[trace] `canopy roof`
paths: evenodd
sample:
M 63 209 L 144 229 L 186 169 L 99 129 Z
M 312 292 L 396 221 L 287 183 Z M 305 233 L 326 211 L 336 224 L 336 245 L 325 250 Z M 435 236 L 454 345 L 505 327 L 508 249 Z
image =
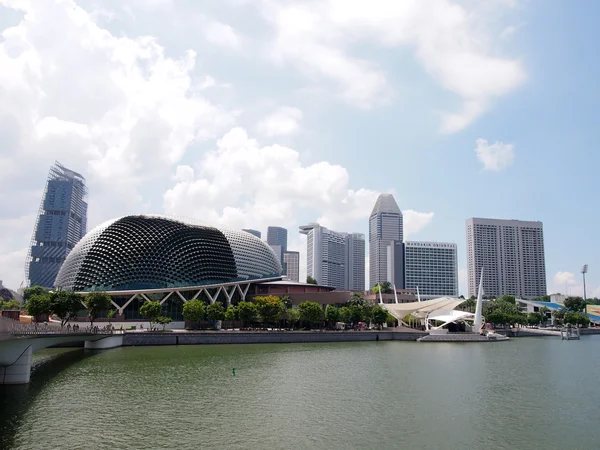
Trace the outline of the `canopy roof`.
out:
M 442 297 L 434 299 L 418 302 L 386 304 L 382 305 L 393 315 L 400 319 L 410 314 L 416 316 L 425 317 L 434 312 L 439 312 L 443 311 L 447 313 L 455 308 L 459 305 L 464 302 L 464 300 L 451 297 Z M 443 319 L 435 319 L 439 321 Z
M 470 312 L 455 310 L 444 310 L 442 311 L 438 311 L 431 313 L 427 316 L 427 320 L 431 320 L 440 321 L 446 323 L 454 322 L 460 320 L 470 319 L 474 319 L 475 314 Z

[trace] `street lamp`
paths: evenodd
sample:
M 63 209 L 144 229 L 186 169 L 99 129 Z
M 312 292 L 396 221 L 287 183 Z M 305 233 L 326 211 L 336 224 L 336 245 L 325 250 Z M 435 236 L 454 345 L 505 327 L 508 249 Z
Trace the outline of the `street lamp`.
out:
M 585 312 L 587 315 L 587 308 L 586 295 L 586 291 L 585 276 L 588 270 L 588 265 L 586 264 L 584 264 L 581 270 L 582 275 L 583 279 L 583 297 L 585 304 Z

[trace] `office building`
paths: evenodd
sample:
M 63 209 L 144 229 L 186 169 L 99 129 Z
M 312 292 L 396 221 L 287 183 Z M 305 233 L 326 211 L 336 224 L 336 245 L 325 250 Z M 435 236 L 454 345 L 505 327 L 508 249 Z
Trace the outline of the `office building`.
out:
M 407 289 L 414 290 L 418 287 L 421 298 L 425 299 L 446 296 L 458 296 L 458 281 L 457 248 L 456 243 L 406 241 L 404 245 L 405 283 Z
M 299 282 L 299 252 L 293 251 L 287 251 L 283 253 L 283 264 L 282 264 L 285 268 L 284 274 L 290 281 Z
M 398 241 L 392 241 L 387 247 L 387 280 L 397 289 L 405 289 L 405 267 L 404 260 L 405 256 L 404 251 L 404 244 Z
M 466 221 L 467 243 L 467 259 L 469 295 L 477 295 L 477 288 L 481 272 L 483 267 L 483 286 L 485 295 L 497 297 L 505 294 L 509 294 L 526 299 L 536 298 L 546 294 L 546 276 L 543 231 L 542 223 L 537 221 L 503 220 L 479 218 L 471 218 Z
M 57 162 L 50 169 L 42 199 L 26 262 L 25 273 L 28 286 L 42 286 L 48 288 L 53 287 L 57 275 L 67 256 L 87 231 L 87 189 L 84 177 Z
M 260 239 L 261 237 L 261 232 L 257 230 L 251 229 L 242 229 L 242 231 L 244 231 L 253 235 Z
M 347 260 L 346 233 L 340 233 L 330 230 L 315 223 L 311 223 L 300 227 L 300 233 L 307 235 L 307 276 L 313 277 L 319 285 L 331 287 L 343 290 L 347 289 L 347 277 L 346 268 Z
M 346 289 L 354 291 L 365 291 L 365 236 L 361 233 L 348 233 L 346 236 L 346 253 L 347 257 L 346 262 L 346 270 L 347 276 Z
M 284 264 L 283 258 L 283 254 L 287 251 L 287 237 L 288 233 L 287 229 L 280 227 L 273 226 L 269 226 L 267 230 L 267 243 L 275 252 L 278 257 L 281 264 Z M 285 274 L 285 267 L 283 267 L 284 272 Z
M 383 282 L 388 281 L 388 247 L 392 242 L 403 243 L 403 216 L 392 194 L 381 194 L 378 198 L 370 216 L 369 223 L 369 256 L 370 264 L 369 279 L 370 287 Z

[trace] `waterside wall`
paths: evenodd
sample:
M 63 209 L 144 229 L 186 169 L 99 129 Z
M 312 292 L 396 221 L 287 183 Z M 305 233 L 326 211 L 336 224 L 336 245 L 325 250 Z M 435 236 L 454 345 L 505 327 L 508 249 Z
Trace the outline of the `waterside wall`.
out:
M 377 332 L 324 332 L 238 332 L 232 333 L 228 332 L 174 333 L 126 333 L 123 337 L 123 346 L 183 345 L 228 344 L 286 343 L 340 342 L 387 341 L 415 341 L 428 333 L 410 332 L 405 333 L 385 331 Z

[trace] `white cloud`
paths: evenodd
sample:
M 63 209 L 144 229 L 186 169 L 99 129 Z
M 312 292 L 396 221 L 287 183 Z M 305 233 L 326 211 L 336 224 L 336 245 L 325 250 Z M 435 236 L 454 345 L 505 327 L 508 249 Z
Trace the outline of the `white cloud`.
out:
M 278 108 L 271 114 L 260 121 L 258 125 L 258 131 L 268 137 L 296 134 L 300 128 L 299 122 L 302 120 L 303 114 L 301 110 L 294 107 L 285 106 Z
M 433 212 L 426 213 L 409 210 L 402 211 L 403 215 L 404 225 L 404 231 L 405 237 L 409 237 L 409 236 L 418 232 L 432 221 L 434 214 Z
M 455 132 L 464 128 L 487 109 L 492 100 L 509 92 L 524 81 L 525 75 L 521 62 L 492 56 L 487 34 L 482 34 L 484 19 L 452 0 L 434 0 L 426 2 L 393 2 L 386 0 L 374 0 L 369 2 L 340 0 L 263 2 L 261 11 L 266 19 L 271 22 L 275 30 L 275 37 L 269 47 L 269 55 L 275 63 L 292 65 L 313 79 L 328 79 L 339 86 L 341 96 L 347 101 L 361 107 L 368 108 L 388 100 L 392 91 L 382 69 L 370 61 L 351 56 L 355 44 L 373 43 L 392 48 L 404 46 L 415 49 L 416 54 L 426 71 L 445 88 L 459 96 L 464 104 L 458 112 L 442 114 L 442 132 Z M 494 9 L 489 9 L 488 14 L 493 15 Z
M 496 142 L 490 145 L 486 139 L 477 139 L 475 152 L 476 152 L 478 158 L 483 165 L 484 170 L 495 171 L 501 171 L 512 164 L 515 156 L 514 151 L 514 146 L 511 144 L 505 144 L 501 142 Z
M 564 271 L 560 271 L 555 274 L 555 275 L 553 279 L 554 283 L 559 286 L 572 285 L 576 284 L 575 278 L 575 274 L 568 272 Z
M 239 50 L 242 46 L 241 40 L 233 28 L 229 25 L 213 20 L 207 20 L 204 25 L 204 33 L 205 37 L 208 42 L 216 45 L 234 50 Z

